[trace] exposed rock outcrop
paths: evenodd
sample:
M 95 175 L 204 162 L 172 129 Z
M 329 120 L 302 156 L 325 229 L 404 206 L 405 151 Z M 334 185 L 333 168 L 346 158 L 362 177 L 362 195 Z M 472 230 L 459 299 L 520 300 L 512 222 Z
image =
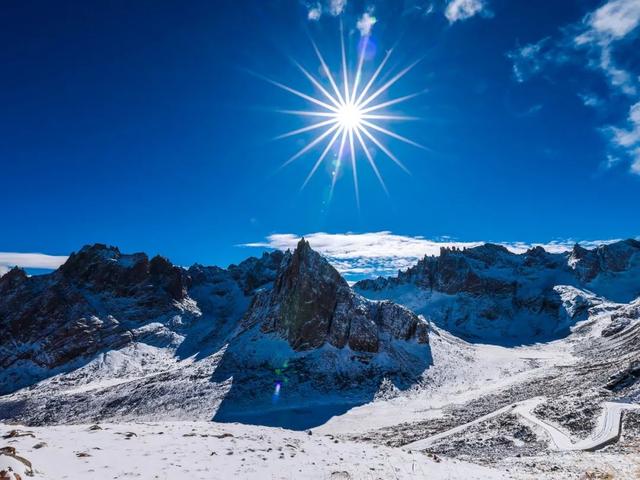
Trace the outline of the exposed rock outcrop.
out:
M 591 250 L 586 249 L 576 244 L 569 256 L 568 263 L 574 270 L 580 281 L 587 283 L 593 280 L 600 274 L 613 274 L 623 272 L 629 269 L 634 258 L 640 257 L 640 241 L 633 239 L 629 239 L 601 246 Z
M 342 348 L 348 345 L 353 351 L 368 352 L 378 352 L 378 342 L 392 339 L 405 340 L 415 339 L 422 343 L 428 342 L 426 321 L 420 318 L 407 309 L 391 302 L 375 302 L 369 301 L 354 293 L 337 271 L 320 255 L 311 249 L 309 243 L 302 239 L 295 250 L 284 255 L 272 289 L 258 294 L 245 317 L 245 324 L 252 325 L 259 322 L 264 333 L 274 332 L 286 339 L 295 350 L 307 350 L 317 348 L 327 342 L 336 347 Z
M 406 305 L 416 312 L 425 314 L 442 327 L 468 339 L 510 344 L 537 341 L 564 336 L 571 325 L 586 315 L 594 299 L 592 295 L 567 310 L 560 286 L 574 287 L 617 302 L 627 302 L 640 296 L 640 241 L 626 240 L 588 250 L 578 245 L 569 253 L 551 253 L 538 246 L 516 255 L 500 245 L 487 244 L 468 249 L 442 248 L 439 256 L 426 256 L 415 265 L 394 277 L 360 281 L 353 288 L 368 298 L 387 298 Z
M 117 247 L 96 244 L 86 246 L 71 255 L 58 270 L 50 274 L 28 277 L 23 270 L 15 268 L 0 278 L 0 326 L 4 334 L 0 339 L 0 394 L 15 390 L 79 362 L 85 362 L 101 352 L 118 349 L 140 340 L 161 346 L 179 345 L 193 322 L 203 319 L 198 338 L 190 340 L 191 348 L 198 348 L 199 343 L 212 343 L 217 336 L 228 333 L 229 327 L 222 328 L 226 322 L 237 322 L 250 302 L 245 293 L 273 281 L 282 253 L 266 254 L 260 259 L 250 259 L 227 270 L 211 267 L 195 266 L 188 270 L 174 265 L 166 258 L 158 256 L 151 259 L 144 253 L 122 254 Z

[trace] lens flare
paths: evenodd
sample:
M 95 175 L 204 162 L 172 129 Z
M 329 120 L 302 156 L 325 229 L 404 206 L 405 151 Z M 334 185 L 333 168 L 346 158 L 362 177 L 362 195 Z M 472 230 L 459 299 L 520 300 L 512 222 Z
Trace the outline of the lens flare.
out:
M 357 170 L 358 153 L 362 153 L 375 174 L 384 191 L 388 193 L 385 183 L 372 154 L 368 142 L 382 152 L 405 172 L 409 172 L 402 162 L 376 137 L 378 133 L 419 148 L 425 147 L 380 125 L 379 121 L 395 121 L 416 120 L 416 117 L 387 113 L 384 109 L 414 98 L 424 92 L 419 92 L 378 103 L 374 102 L 416 66 L 417 61 L 407 66 L 391 77 L 380 86 L 375 86 L 394 49 L 389 50 L 366 83 L 362 80 L 363 63 L 368 56 L 367 49 L 370 37 L 365 35 L 359 43 L 359 53 L 355 73 L 349 72 L 342 23 L 340 29 L 341 63 L 341 73 L 336 80 L 315 42 L 311 40 L 312 45 L 329 86 L 324 85 L 297 61 L 291 60 L 301 72 L 322 95 L 320 99 L 263 76 L 257 75 L 271 84 L 307 101 L 314 106 L 316 110 L 279 110 L 280 112 L 305 117 L 318 117 L 319 121 L 310 125 L 291 131 L 277 137 L 278 139 L 290 137 L 321 129 L 321 133 L 283 163 L 283 167 L 295 161 L 326 140 L 325 145 L 302 186 L 303 189 L 314 175 L 322 163 L 327 159 L 332 148 L 337 147 L 337 154 L 332 171 L 330 197 L 343 165 L 343 157 L 349 154 L 353 176 L 356 201 L 359 209 L 359 192 Z

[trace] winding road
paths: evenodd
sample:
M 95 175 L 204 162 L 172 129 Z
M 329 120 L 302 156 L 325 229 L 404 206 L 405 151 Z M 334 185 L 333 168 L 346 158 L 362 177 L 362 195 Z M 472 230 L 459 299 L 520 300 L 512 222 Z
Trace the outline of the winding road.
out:
M 581 450 L 594 451 L 617 441 L 621 433 L 621 418 L 624 410 L 640 409 L 640 405 L 620 402 L 605 402 L 596 426 L 588 438 L 574 442 L 567 433 L 550 423 L 537 417 L 532 411 L 546 399 L 542 397 L 536 397 L 531 399 L 501 408 L 477 419 L 451 429 L 417 441 L 407 444 L 403 448 L 411 450 L 423 450 L 440 440 L 454 434 L 459 433 L 471 426 L 485 421 L 507 412 L 511 412 L 519 415 L 528 421 L 537 425 L 547 432 L 555 449 L 561 451 L 570 451 Z

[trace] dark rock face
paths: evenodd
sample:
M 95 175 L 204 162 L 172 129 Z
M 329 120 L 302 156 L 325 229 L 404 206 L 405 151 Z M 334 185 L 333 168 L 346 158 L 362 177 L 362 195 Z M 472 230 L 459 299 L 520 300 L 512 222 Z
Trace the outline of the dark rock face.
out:
M 280 313 L 273 318 L 273 324 L 264 326 L 266 330 L 273 329 L 287 339 L 295 350 L 305 350 L 320 347 L 324 342 L 330 327 L 333 313 L 339 296 L 345 298 L 348 294 L 348 284 L 331 265 L 318 254 L 312 250 L 307 242 L 301 241 L 295 251 L 286 258 L 275 280 L 272 293 L 272 299 Z
M 511 253 L 504 246 L 489 244 L 463 250 L 456 248 L 440 248 L 440 256 L 426 256 L 413 267 L 399 272 L 397 277 L 362 280 L 355 285 L 356 289 L 367 290 L 377 290 L 412 283 L 422 288 L 449 294 L 466 293 L 474 296 L 489 295 L 513 295 L 517 290 L 517 277 L 516 271 L 522 263 L 527 267 L 550 269 L 560 268 L 562 261 L 538 247 L 530 250 L 521 256 Z M 514 275 L 503 275 L 504 271 L 511 271 Z M 520 256 L 521 260 L 513 261 Z
M 605 386 L 606 389 L 613 391 L 620 391 L 632 385 L 640 380 L 640 361 L 633 361 L 628 367 L 611 377 L 609 381 Z
M 629 268 L 632 257 L 640 253 L 640 241 L 632 239 L 626 240 L 607 245 L 602 245 L 592 250 L 588 250 L 578 245 L 575 245 L 569 258 L 569 262 L 574 268 L 579 279 L 584 282 L 589 282 L 596 278 L 600 273 L 617 273 L 622 272 Z
M 280 251 L 274 251 L 269 253 L 264 253 L 260 259 L 253 257 L 243 261 L 238 265 L 233 265 L 229 266 L 228 270 L 231 276 L 237 281 L 243 283 L 245 293 L 249 294 L 257 288 L 274 281 L 278 269 L 285 254 Z
M 275 279 L 274 262 L 278 263 L 283 253 L 267 254 L 261 259 L 250 259 L 228 271 L 214 267 L 195 266 L 188 270 L 176 266 L 164 257 L 156 256 L 150 260 L 145 253 L 122 254 L 118 248 L 96 243 L 70 255 L 66 263 L 51 274 L 28 277 L 21 269 L 14 269 L 0 278 L 0 327 L 4 334 L 0 339 L 0 394 L 18 389 L 32 381 L 44 377 L 73 362 L 87 361 L 102 351 L 119 349 L 135 341 L 144 340 L 154 345 L 169 345 L 187 327 L 181 326 L 205 317 L 210 324 L 203 326 L 215 334 L 220 322 L 234 316 L 233 309 L 242 308 L 242 294 Z M 236 290 L 239 300 L 216 297 L 217 284 L 221 286 L 221 294 L 231 297 Z M 198 299 L 196 308 L 190 294 Z M 182 319 L 174 325 L 176 317 Z
M 440 256 L 426 256 L 413 267 L 398 273 L 397 277 L 362 280 L 356 284 L 356 289 L 374 291 L 405 284 L 413 283 L 423 288 L 448 294 L 467 293 L 473 296 L 514 294 L 522 284 L 526 283 L 528 274 L 535 273 L 565 280 L 569 284 L 585 284 L 593 280 L 600 274 L 613 274 L 628 271 L 632 266 L 633 258 L 640 260 L 640 241 L 630 239 L 588 250 L 576 244 L 570 254 L 546 252 L 541 246 L 533 248 L 522 254 L 516 254 L 499 245 L 488 244 L 462 250 L 455 248 L 441 248 Z M 640 294 L 640 282 L 637 290 Z
M 17 288 L 26 281 L 28 277 L 23 269 L 15 267 L 4 275 L 0 277 L 0 294 L 7 293 Z
M 508 344 L 563 336 L 570 325 L 586 315 L 592 300 L 587 298 L 581 305 L 573 305 L 569 313 L 564 307 L 566 303 L 562 297 L 563 286 L 575 287 L 618 302 L 627 302 L 640 295 L 640 241 L 627 240 L 589 250 L 576 245 L 570 253 L 548 253 L 541 247 L 532 248 L 522 254 L 513 254 L 502 246 L 487 244 L 469 249 L 442 248 L 439 256 L 425 257 L 414 266 L 398 273 L 396 277 L 360 281 L 354 287 L 356 291 L 370 298 L 387 298 L 401 303 L 406 302 L 416 311 L 430 317 L 436 324 L 469 340 L 482 340 Z M 416 286 L 409 293 L 400 286 Z
M 348 347 L 360 352 L 378 352 L 380 337 L 404 340 L 416 339 L 422 343 L 428 343 L 426 322 L 405 308 L 389 302 L 370 302 L 355 294 L 336 270 L 322 257 L 311 249 L 308 243 L 302 238 L 294 252 L 285 254 L 274 282 L 273 289 L 258 294 L 244 319 L 247 324 L 252 325 L 259 322 L 264 332 L 274 332 L 286 339 L 294 350 L 307 350 L 320 347 L 326 342 L 338 348 Z
M 197 354 L 209 355 L 217 352 L 225 338 L 232 338 L 241 321 L 260 322 L 262 331 L 275 333 L 285 339 L 296 351 L 313 350 L 327 343 L 360 352 L 378 352 L 383 342 L 393 339 L 428 343 L 427 323 L 403 307 L 386 302 L 370 302 L 355 294 L 335 269 L 302 240 L 294 253 L 271 252 L 225 269 L 197 265 L 184 269 L 159 256 L 149 259 L 145 253 L 123 254 L 118 248 L 100 244 L 87 246 L 75 253 L 55 273 L 29 277 L 21 269 L 13 269 L 0 278 L 0 327 L 4 334 L 0 339 L 0 394 L 7 393 L 66 369 L 73 369 L 105 351 L 120 349 L 135 342 L 174 349 L 178 356 Z

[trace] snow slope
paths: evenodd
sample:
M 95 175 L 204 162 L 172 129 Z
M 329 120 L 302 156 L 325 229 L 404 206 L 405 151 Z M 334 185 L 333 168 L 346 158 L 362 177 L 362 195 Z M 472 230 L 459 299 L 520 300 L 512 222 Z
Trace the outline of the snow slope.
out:
M 33 435 L 14 438 L 10 444 L 34 465 L 35 478 L 80 480 L 106 478 L 172 479 L 177 478 L 210 480 L 235 478 L 260 480 L 301 478 L 322 480 L 331 479 L 449 479 L 453 478 L 478 479 L 505 479 L 511 477 L 497 470 L 454 460 L 436 460 L 425 455 L 416 455 L 398 449 L 341 440 L 331 436 L 236 424 L 220 424 L 208 422 L 101 424 L 94 430 L 88 425 L 26 428 L 0 424 L 0 435 L 17 428 Z M 11 457 L 0 455 L 0 470 L 10 464 L 24 475 L 28 469 Z

